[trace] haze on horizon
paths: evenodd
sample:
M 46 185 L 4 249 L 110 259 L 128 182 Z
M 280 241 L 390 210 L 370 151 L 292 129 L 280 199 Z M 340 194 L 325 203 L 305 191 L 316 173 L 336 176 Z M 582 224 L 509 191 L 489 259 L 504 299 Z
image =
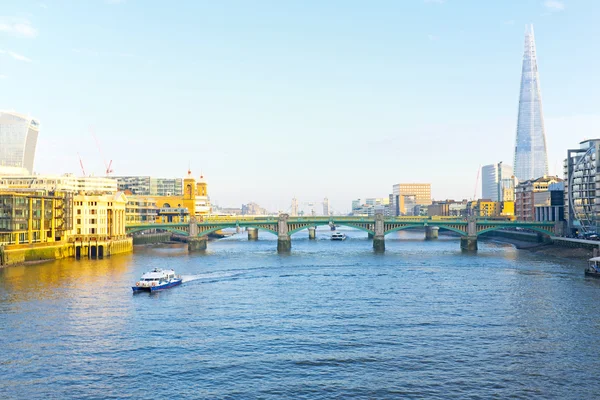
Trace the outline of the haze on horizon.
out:
M 86 171 L 100 176 L 104 170 L 103 157 L 113 162 L 114 175 L 184 176 L 189 165 L 195 175 L 205 174 L 213 204 L 234 206 L 253 201 L 271 210 L 287 210 L 292 197 L 316 202 L 328 197 L 334 211 L 347 211 L 353 198 L 386 197 L 395 182 L 431 182 L 434 199 L 473 197 L 479 165 L 503 161 L 512 166 L 525 24 L 534 23 L 551 174 L 562 176 L 562 161 L 568 148 L 575 148 L 581 140 L 600 136 L 598 56 L 595 39 L 600 36 L 600 4 L 591 0 L 538 0 L 494 2 L 439 0 L 382 1 L 370 6 L 357 1 L 310 2 L 291 4 L 269 1 L 179 2 L 175 7 L 161 1 L 121 0 L 91 0 L 86 2 L 10 0 L 4 3 L 0 23 L 0 108 L 35 116 L 41 123 L 35 166 L 37 173 L 81 173 L 77 153 L 81 155 Z M 93 128 L 102 148 L 102 158 L 89 129 Z

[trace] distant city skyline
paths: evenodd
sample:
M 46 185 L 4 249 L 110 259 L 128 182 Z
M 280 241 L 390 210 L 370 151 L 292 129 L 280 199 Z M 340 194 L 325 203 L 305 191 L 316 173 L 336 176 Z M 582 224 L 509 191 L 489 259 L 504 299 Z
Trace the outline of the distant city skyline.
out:
M 542 1 L 479 2 L 383 1 L 376 6 L 338 1 L 303 4 L 231 1 L 226 4 L 184 1 L 171 8 L 158 1 L 44 2 L 17 0 L 3 3 L 0 34 L 0 108 L 34 116 L 41 122 L 34 170 L 43 174 L 80 173 L 78 152 L 88 174 L 104 175 L 106 160 L 113 160 L 114 175 L 144 175 L 169 178 L 184 177 L 189 165 L 195 176 L 203 172 L 210 186 L 212 200 L 222 206 L 235 206 L 253 201 L 270 210 L 287 210 L 293 197 L 305 202 L 328 198 L 331 210 L 348 210 L 352 200 L 362 196 L 385 197 L 396 182 L 431 182 L 433 199 L 472 198 L 479 166 L 513 158 L 517 96 L 523 51 L 523 27 L 530 22 L 536 26 L 537 47 L 544 80 L 544 107 L 549 173 L 562 175 L 562 162 L 571 143 L 600 136 L 600 113 L 597 109 L 600 78 L 595 72 L 600 56 L 591 50 L 600 32 L 595 16 L 600 15 L 600 3 L 589 0 L 559 2 L 559 8 Z M 89 129 L 97 135 L 100 151 Z

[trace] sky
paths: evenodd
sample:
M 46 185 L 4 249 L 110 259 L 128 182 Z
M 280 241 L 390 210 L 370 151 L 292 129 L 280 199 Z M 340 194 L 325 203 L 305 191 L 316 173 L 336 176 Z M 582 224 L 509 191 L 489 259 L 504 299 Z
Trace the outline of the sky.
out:
M 113 175 L 149 175 L 161 177 L 184 177 L 189 167 L 195 176 L 205 175 L 213 203 L 229 208 L 253 201 L 271 210 L 289 210 L 292 196 L 302 203 L 319 202 L 327 196 L 335 212 L 349 211 L 352 198 L 386 197 L 398 182 L 431 182 L 433 199 L 465 199 L 480 194 L 479 166 L 502 161 L 512 166 L 525 24 L 534 23 L 548 147 L 550 173 L 562 175 L 562 162 L 568 148 L 576 148 L 581 140 L 600 136 L 600 54 L 597 41 L 600 36 L 600 2 L 593 0 L 428 0 L 376 1 L 342 0 L 272 1 L 56 0 L 0 0 L 0 108 L 34 116 L 41 124 L 35 163 L 35 173 L 81 173 L 79 156 L 87 174 L 104 175 L 105 164 L 112 160 Z

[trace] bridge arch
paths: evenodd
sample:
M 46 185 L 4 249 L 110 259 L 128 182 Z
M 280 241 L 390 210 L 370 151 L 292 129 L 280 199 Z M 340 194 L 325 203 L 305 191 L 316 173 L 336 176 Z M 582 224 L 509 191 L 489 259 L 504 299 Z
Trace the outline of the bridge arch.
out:
M 529 226 L 527 227 L 523 227 L 523 229 L 532 230 L 550 237 L 554 236 L 554 232 L 553 232 L 541 227 Z M 505 229 L 507 227 L 505 226 L 498 226 L 494 227 L 491 227 L 477 232 L 477 236 L 493 231 Z
M 316 221 L 313 223 L 307 223 L 307 224 L 289 231 L 289 235 L 296 233 L 308 228 L 312 227 L 323 226 L 329 226 L 330 221 Z M 343 226 L 363 231 L 374 235 L 374 231 L 364 227 L 358 225 L 354 225 L 351 223 L 331 221 L 335 226 Z
M 151 230 L 160 230 L 167 231 L 172 233 L 181 235 L 185 236 L 189 236 L 189 232 L 172 227 L 163 227 L 143 226 L 145 227 L 131 228 L 126 230 L 127 235 L 128 234 L 132 234 Z
M 235 223 L 229 224 L 224 224 L 217 226 L 211 227 L 203 231 L 199 232 L 197 237 L 201 237 L 220 230 L 223 229 L 240 227 L 241 228 L 253 228 L 261 230 L 266 231 L 275 235 L 278 235 L 277 231 L 267 227 L 259 225 L 249 224 L 239 225 Z
M 419 228 L 436 227 L 443 229 L 449 230 L 459 234 L 464 237 L 466 234 L 465 232 L 459 229 L 452 227 L 442 225 L 428 224 L 430 225 L 418 224 L 411 224 L 413 225 L 408 225 L 392 228 L 394 229 L 386 230 L 384 233 L 384 235 L 398 231 L 403 230 L 415 228 Z

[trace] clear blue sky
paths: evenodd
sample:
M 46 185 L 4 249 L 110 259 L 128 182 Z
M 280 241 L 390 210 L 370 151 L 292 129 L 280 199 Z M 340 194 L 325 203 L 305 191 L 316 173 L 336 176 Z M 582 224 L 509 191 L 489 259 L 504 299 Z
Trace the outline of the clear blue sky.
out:
M 335 211 L 349 210 L 351 198 L 385 197 L 396 182 L 431 182 L 434 198 L 472 198 L 479 165 L 502 161 L 512 164 L 525 23 L 534 23 L 551 169 L 560 173 L 567 147 L 576 147 L 581 139 L 600 136 L 600 55 L 597 42 L 600 37 L 600 2 L 593 0 L 526 0 L 486 1 L 478 0 L 326 1 L 164 1 L 120 0 L 52 1 L 0 0 L 0 107 L 38 117 L 42 125 L 35 168 L 38 173 L 80 173 L 78 151 L 88 173 L 103 174 L 103 158 L 112 159 L 115 175 L 147 174 L 167 177 L 184 175 L 190 162 L 194 175 L 204 171 L 213 201 L 225 207 L 253 201 L 272 209 L 287 209 L 294 195 L 301 201 L 317 201 L 328 195 Z M 104 157 L 97 149 L 89 127 L 95 129 Z

